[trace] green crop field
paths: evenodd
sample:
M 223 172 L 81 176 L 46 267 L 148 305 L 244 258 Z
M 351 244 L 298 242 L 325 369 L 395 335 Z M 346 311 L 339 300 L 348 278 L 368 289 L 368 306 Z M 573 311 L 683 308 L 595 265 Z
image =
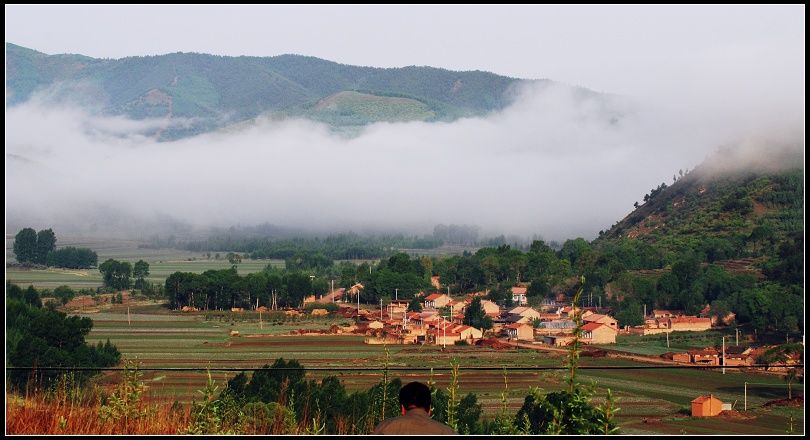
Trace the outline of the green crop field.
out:
M 58 247 L 70 246 L 91 249 L 97 253 L 99 263 L 112 259 L 134 263 L 140 260 L 149 263 L 149 274 L 146 278 L 147 282 L 163 285 L 167 277 L 178 271 L 183 272 L 203 273 L 208 270 L 228 269 L 233 266 L 225 257 L 227 253 L 202 253 L 185 251 L 174 249 L 155 249 L 139 247 L 137 242 L 126 240 L 107 240 L 80 238 L 61 238 L 57 240 Z M 6 267 L 6 279 L 24 288 L 30 285 L 37 289 L 53 289 L 65 284 L 77 291 L 83 289 L 95 289 L 103 285 L 101 273 L 97 269 L 73 270 L 52 268 L 42 269 L 28 269 L 16 267 Z M 243 275 L 260 271 L 269 265 L 284 268 L 284 260 L 258 260 L 244 259 L 237 266 L 238 274 Z M 6 262 L 15 262 L 13 251 L 14 235 L 6 235 Z
M 346 326 L 351 320 L 335 317 L 283 317 L 277 312 L 261 314 L 247 312 L 187 313 L 170 311 L 157 304 L 136 306 L 115 305 L 103 310 L 82 315 L 93 319 L 94 327 L 86 339 L 89 344 L 110 341 L 121 351 L 125 359 L 137 361 L 151 399 L 187 402 L 199 396 L 209 372 L 221 390 L 229 378 L 243 371 L 247 374 L 280 358 L 297 360 L 306 368 L 308 379 L 317 380 L 330 375 L 337 376 L 349 392 L 364 390 L 383 380 L 385 373 L 391 379 L 433 381 L 439 387 L 450 387 L 452 365 L 458 365 L 458 394 L 475 393 L 486 417 L 494 417 L 506 400 L 510 413 L 515 414 L 533 387 L 549 392 L 561 390 L 567 373 L 565 353 L 528 349 L 497 349 L 473 346 L 445 347 L 430 345 L 377 345 L 364 343 L 368 335 L 305 333 L 328 329 L 331 325 Z M 764 406 L 769 401 L 787 397 L 787 388 L 780 375 L 757 372 L 744 372 L 730 368 L 725 371 L 667 367 L 616 357 L 583 357 L 577 375 L 580 383 L 595 383 L 594 403 L 602 402 L 609 388 L 618 401 L 617 420 L 623 434 L 747 434 L 776 435 L 788 433 L 791 423 L 795 433 L 803 433 L 803 408 L 774 408 Z M 747 415 L 733 420 L 690 417 L 692 399 L 710 394 L 733 406 L 735 412 Z M 104 384 L 120 380 L 120 372 L 105 372 Z M 802 384 L 794 386 L 793 392 L 803 394 Z

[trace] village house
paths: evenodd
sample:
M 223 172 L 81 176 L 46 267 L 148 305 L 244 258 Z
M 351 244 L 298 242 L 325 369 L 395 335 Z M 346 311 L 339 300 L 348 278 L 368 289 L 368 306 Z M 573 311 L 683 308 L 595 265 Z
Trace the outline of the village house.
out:
M 653 310 L 653 317 L 657 319 L 660 318 L 672 318 L 686 315 L 683 310 Z
M 407 310 L 409 305 L 410 305 L 410 301 L 406 300 L 392 300 L 386 307 L 386 313 L 393 319 L 401 319 Z
M 680 352 L 678 353 L 673 353 L 672 359 L 677 362 L 686 363 L 691 363 L 692 359 L 688 352 Z
M 691 363 L 695 364 L 710 365 L 721 365 L 720 356 L 717 350 L 711 347 L 708 347 L 704 349 L 692 349 L 687 351 L 690 357 Z
M 465 325 L 461 325 L 453 328 L 453 333 L 459 335 L 459 340 L 466 340 L 471 342 L 482 338 L 483 334 L 481 330 L 470 326 Z
M 611 327 L 607 324 L 595 322 L 591 322 L 583 325 L 582 328 L 581 340 L 583 344 L 611 344 L 616 343 L 616 338 L 618 331 L 617 329 Z
M 499 305 L 491 300 L 483 299 L 481 301 L 481 305 L 483 309 L 485 314 L 490 317 L 493 318 L 500 316 L 501 311 Z
M 507 319 L 509 322 L 509 317 L 519 317 L 515 320 L 513 319 L 510 321 L 515 322 L 530 323 L 536 319 L 539 319 L 541 315 L 540 312 L 530 307 L 523 306 L 519 306 L 511 309 L 507 311 Z
M 447 304 L 447 307 L 450 307 L 451 313 L 451 317 L 450 319 L 454 322 L 459 323 L 463 323 L 464 316 L 465 312 L 465 309 L 467 305 L 464 301 L 457 301 L 453 300 Z
M 542 340 L 542 344 L 556 347 L 560 347 L 569 345 L 574 339 L 573 335 L 545 335 Z
M 575 308 L 569 305 L 570 306 L 565 306 L 560 309 L 559 310 L 559 314 L 561 318 L 564 318 L 573 319 L 578 309 Z
M 461 340 L 461 335 L 453 330 L 457 326 L 448 321 L 439 321 L 431 328 L 428 331 L 436 345 L 454 345 L 456 340 Z
M 798 365 L 803 364 L 803 352 L 799 352 L 798 351 L 790 354 L 788 358 L 784 360 L 778 360 L 768 365 L 767 371 L 771 372 L 786 373 L 789 369 L 794 368 Z M 776 346 L 764 346 L 762 347 L 752 348 L 750 352 L 749 356 L 755 364 L 758 363 L 759 357 L 769 350 Z M 799 369 L 803 372 L 803 367 Z
M 526 305 L 528 303 L 527 296 L 527 286 L 513 286 L 511 289 L 512 296 L 512 300 L 514 304 L 522 305 Z
M 434 293 L 424 298 L 423 307 L 425 309 L 431 309 L 436 310 L 441 308 L 449 304 L 453 301 L 452 298 L 445 294 L 439 293 Z
M 711 329 L 711 320 L 708 318 L 699 318 L 695 316 L 682 316 L 678 317 L 646 319 L 644 325 L 628 328 L 629 334 L 644 335 L 648 335 L 666 333 L 677 331 L 703 331 Z
M 711 329 L 711 320 L 708 318 L 701 318 L 693 316 L 681 316 L 683 317 L 669 318 L 669 328 L 673 331 L 705 331 Z
M 725 346 L 724 365 L 729 366 L 749 366 L 755 363 L 754 357 L 750 356 L 751 351 L 751 347 L 739 346 Z
M 514 323 L 507 326 L 506 328 L 509 339 L 513 340 L 522 341 L 534 341 L 534 329 L 532 325 L 524 323 Z
M 583 323 L 597 323 L 604 324 L 613 329 L 618 331 L 618 321 L 612 317 L 607 315 L 594 313 L 583 317 Z

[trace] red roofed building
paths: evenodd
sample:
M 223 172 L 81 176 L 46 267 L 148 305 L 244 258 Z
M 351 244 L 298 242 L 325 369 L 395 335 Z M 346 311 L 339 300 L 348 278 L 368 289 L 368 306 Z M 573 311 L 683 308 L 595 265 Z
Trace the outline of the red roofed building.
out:
M 507 326 L 507 332 L 510 339 L 521 341 L 534 341 L 534 330 L 532 325 L 523 323 L 514 323 Z
M 606 324 L 593 322 L 582 325 L 582 329 L 581 342 L 584 344 L 607 344 L 616 343 L 616 337 L 618 332 L 617 328 L 613 328 Z
M 722 402 L 711 394 L 708 396 L 699 396 L 691 402 L 692 408 L 692 417 L 705 417 L 718 415 L 722 410 Z
M 445 306 L 449 304 L 453 301 L 448 295 L 440 293 L 434 293 L 424 298 L 423 307 L 427 309 L 438 309 Z

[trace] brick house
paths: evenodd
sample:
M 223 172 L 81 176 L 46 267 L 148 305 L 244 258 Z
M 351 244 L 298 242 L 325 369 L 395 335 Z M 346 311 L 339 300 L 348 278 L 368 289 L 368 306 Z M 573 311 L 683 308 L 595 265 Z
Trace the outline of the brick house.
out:
M 751 351 L 751 347 L 737 346 L 725 346 L 724 365 L 729 366 L 749 366 L 754 364 L 754 358 L 750 355 Z
M 690 353 L 683 352 L 679 353 L 674 353 L 672 357 L 673 361 L 685 363 L 691 363 L 692 361 L 692 357 L 688 354 Z
M 711 365 L 720 365 L 720 356 L 717 350 L 713 348 L 709 347 L 704 349 L 698 349 L 686 350 L 689 355 L 692 363 L 696 364 Z

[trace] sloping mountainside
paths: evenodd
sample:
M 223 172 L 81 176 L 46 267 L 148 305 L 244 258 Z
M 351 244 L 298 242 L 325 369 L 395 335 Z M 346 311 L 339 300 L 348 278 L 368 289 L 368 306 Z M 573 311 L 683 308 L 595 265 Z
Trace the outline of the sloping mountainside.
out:
M 448 121 L 463 117 L 483 115 L 510 104 L 510 89 L 521 83 L 543 81 L 516 79 L 480 71 L 459 72 L 429 67 L 379 68 L 351 66 L 306 56 L 284 55 L 269 57 L 231 57 L 186 53 L 116 59 L 98 59 L 72 54 L 48 55 L 6 42 L 6 106 L 17 105 L 35 96 L 48 102 L 80 105 L 103 115 L 123 115 L 133 119 L 162 118 L 179 121 L 171 129 L 159 132 L 160 140 L 169 140 L 210 131 L 263 116 L 275 118 L 302 117 L 324 122 L 334 127 L 358 127 L 378 121 Z M 596 95 L 583 88 L 579 93 Z
M 803 133 L 794 133 L 788 140 L 784 137 L 750 140 L 722 147 L 693 170 L 678 171 L 670 185 L 663 183 L 646 195 L 643 204 L 637 206 L 633 212 L 601 234 L 593 243 L 603 245 L 625 239 L 636 240 L 656 247 L 666 255 L 665 261 L 672 261 L 683 255 L 693 254 L 701 261 L 711 263 L 716 261 L 765 256 L 787 242 L 804 240 L 804 168 Z

